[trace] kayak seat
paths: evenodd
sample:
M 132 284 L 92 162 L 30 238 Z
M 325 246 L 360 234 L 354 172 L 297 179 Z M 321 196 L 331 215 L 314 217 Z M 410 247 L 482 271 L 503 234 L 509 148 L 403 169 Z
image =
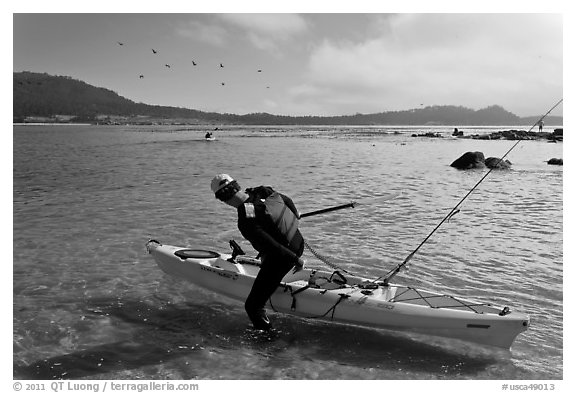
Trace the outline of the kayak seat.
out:
M 319 274 L 313 273 L 310 277 L 308 281 L 308 285 L 313 288 L 316 288 L 330 290 L 345 288 L 348 286 L 346 277 L 343 276 L 338 270 L 329 275 L 320 273 Z

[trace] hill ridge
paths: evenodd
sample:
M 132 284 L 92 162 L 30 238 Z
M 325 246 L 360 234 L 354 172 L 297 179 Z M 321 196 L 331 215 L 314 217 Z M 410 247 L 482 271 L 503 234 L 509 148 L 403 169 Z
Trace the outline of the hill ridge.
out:
M 45 73 L 23 72 L 13 72 L 13 119 L 15 123 L 38 120 L 59 122 L 120 123 L 128 123 L 151 124 L 167 122 L 182 124 L 294 125 L 445 125 L 449 126 L 484 125 L 532 125 L 540 116 L 534 116 L 521 118 L 498 105 L 493 105 L 477 110 L 455 105 L 429 106 L 424 108 L 376 113 L 333 116 L 290 116 L 265 113 L 236 114 L 208 112 L 185 108 L 137 103 L 106 88 L 93 86 L 87 83 L 68 76 L 55 76 Z M 562 116 L 552 116 L 547 119 L 548 124 L 562 125 Z

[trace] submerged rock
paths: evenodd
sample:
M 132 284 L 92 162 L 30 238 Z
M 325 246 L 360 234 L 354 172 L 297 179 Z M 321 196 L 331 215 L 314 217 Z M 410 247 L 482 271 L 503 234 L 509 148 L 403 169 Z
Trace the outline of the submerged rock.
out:
M 526 131 L 522 130 L 509 130 L 507 131 L 503 131 L 499 134 L 501 135 L 503 139 L 510 140 L 532 140 L 536 138 L 534 135 Z
M 509 160 L 501 160 L 500 158 L 494 157 L 490 157 L 485 160 L 485 164 L 488 168 L 497 169 L 510 169 L 512 164 Z
M 417 134 L 413 134 L 410 136 L 415 137 L 422 137 L 437 138 L 441 138 L 443 137 L 441 133 L 427 132 L 428 133 Z
M 563 128 L 556 128 L 558 129 L 554 129 L 553 133 L 551 135 L 550 134 L 548 138 L 550 142 L 558 142 L 558 141 L 562 142 L 563 140 Z
M 494 132 L 487 134 L 475 134 L 461 137 L 470 139 L 485 140 L 543 140 L 552 139 L 562 141 L 563 135 L 562 137 L 563 129 L 558 129 L 554 130 L 554 133 L 546 132 L 541 132 L 529 131 L 512 129 L 510 130 L 506 130 Z
M 460 157 L 453 162 L 449 165 L 458 169 L 464 169 L 485 168 L 485 158 L 483 152 L 466 152 Z

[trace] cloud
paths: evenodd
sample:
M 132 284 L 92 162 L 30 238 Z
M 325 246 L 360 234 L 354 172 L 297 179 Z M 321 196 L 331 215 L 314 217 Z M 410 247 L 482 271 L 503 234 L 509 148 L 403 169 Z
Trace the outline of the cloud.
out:
M 294 14 L 218 14 L 219 18 L 233 25 L 235 25 L 251 33 L 259 35 L 266 35 L 271 36 L 277 39 L 286 39 L 305 31 L 308 27 L 305 21 L 300 15 Z
M 217 46 L 223 46 L 239 37 L 243 37 L 252 45 L 261 50 L 269 51 L 275 54 L 280 54 L 279 46 L 309 29 L 306 22 L 301 16 L 294 14 L 249 14 L 239 13 L 237 14 L 218 14 L 202 15 L 202 19 L 194 19 L 177 27 L 177 33 L 182 36 Z
M 530 94 L 540 95 L 534 86 L 542 87 L 543 81 L 551 82 L 562 93 L 562 19 L 544 15 L 402 14 L 395 17 L 377 20 L 386 24 L 382 29 L 369 29 L 379 33 L 361 42 L 339 41 L 327 39 L 316 45 L 311 53 L 304 82 L 291 90 L 292 100 L 304 103 L 322 102 L 331 103 L 334 113 L 366 112 L 413 108 L 422 104 L 449 104 L 479 107 L 501 102 L 503 98 L 516 102 Z
M 307 27 L 306 21 L 300 16 L 296 14 L 218 14 L 218 17 L 230 26 L 237 28 L 244 32 L 249 42 L 257 48 L 279 54 L 279 43 L 287 41 L 306 31 Z
M 177 26 L 176 29 L 177 34 L 183 37 L 190 38 L 194 40 L 217 46 L 223 46 L 229 40 L 229 32 L 223 27 L 219 25 L 196 20 L 191 20 L 186 23 Z

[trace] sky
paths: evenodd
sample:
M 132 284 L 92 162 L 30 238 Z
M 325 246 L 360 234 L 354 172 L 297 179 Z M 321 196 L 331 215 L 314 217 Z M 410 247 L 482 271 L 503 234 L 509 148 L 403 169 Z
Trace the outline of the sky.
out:
M 333 13 L 329 11 L 316 13 L 242 13 L 238 12 L 168 13 L 13 13 L 13 72 L 28 71 L 67 76 L 109 89 L 133 101 L 156 105 L 183 107 L 211 112 L 242 114 L 264 112 L 281 115 L 311 115 L 328 116 L 415 109 L 433 105 L 457 105 L 477 110 L 492 105 L 499 105 L 519 116 L 540 115 L 563 97 L 563 15 L 559 13 L 483 13 L 355 12 Z M 562 115 L 562 106 L 553 114 Z

